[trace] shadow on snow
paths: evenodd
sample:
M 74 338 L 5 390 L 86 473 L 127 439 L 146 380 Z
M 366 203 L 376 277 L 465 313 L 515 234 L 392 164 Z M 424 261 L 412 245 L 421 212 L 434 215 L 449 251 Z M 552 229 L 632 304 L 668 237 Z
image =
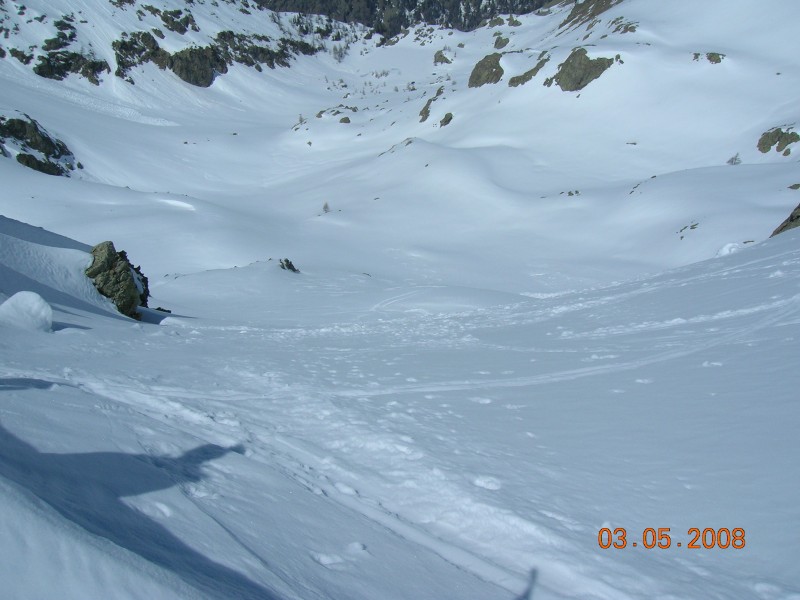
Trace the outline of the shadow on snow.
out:
M 93 534 L 102 537 L 160 567 L 169 570 L 191 586 L 213 597 L 255 600 L 277 600 L 278 596 L 239 573 L 206 557 L 187 545 L 154 520 L 123 502 L 122 498 L 170 488 L 183 483 L 201 481 L 204 477 L 201 467 L 204 463 L 221 457 L 231 451 L 242 452 L 241 447 L 225 448 L 210 444 L 197 447 L 176 458 L 108 452 L 72 454 L 43 453 L 11 433 L 0 424 L 0 475 L 27 489 L 52 507 L 65 518 Z M 46 381 L 5 379 L 3 389 L 17 389 L 21 386 L 41 387 Z

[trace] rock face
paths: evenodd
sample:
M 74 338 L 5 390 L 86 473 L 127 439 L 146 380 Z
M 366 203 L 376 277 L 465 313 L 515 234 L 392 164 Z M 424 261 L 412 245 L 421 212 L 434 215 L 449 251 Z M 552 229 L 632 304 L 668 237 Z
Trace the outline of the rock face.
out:
M 564 91 L 580 91 L 590 83 L 601 76 L 603 72 L 612 66 L 614 59 L 606 58 L 589 59 L 585 48 L 575 48 L 565 62 L 560 64 L 556 75 L 546 80 L 544 84 L 549 87 L 554 81 Z
M 149 293 L 147 278 L 143 275 L 138 267 L 133 267 L 124 251 L 118 252 L 110 240 L 99 244 L 92 249 L 93 260 L 92 265 L 84 271 L 102 295 L 110 299 L 121 313 L 132 318 L 139 319 L 137 308 L 141 306 L 147 306 L 147 300 Z
M 213 44 L 201 47 L 192 46 L 171 54 L 160 47 L 154 36 L 148 32 L 136 32 L 112 43 L 118 67 L 114 74 L 133 84 L 133 79 L 128 75 L 129 69 L 151 61 L 162 69 L 169 69 L 186 82 L 199 87 L 209 87 L 217 75 L 227 73 L 230 65 L 238 63 L 261 70 L 263 65 L 273 69 L 277 66 L 288 67 L 292 57 L 297 54 L 313 55 L 320 49 L 303 41 L 284 38 L 274 41 L 265 36 L 237 34 L 231 31 L 222 31 L 217 35 Z
M 800 141 L 800 136 L 797 132 L 793 131 L 793 127 L 789 126 L 785 132 L 782 128 L 777 127 L 763 133 L 757 145 L 759 151 L 766 154 L 774 147 L 777 152 L 787 156 L 791 153 L 790 145 Z
M 287 258 L 279 260 L 279 265 L 282 269 L 290 271 L 296 273 L 300 273 L 300 269 L 296 268 L 292 261 Z
M 75 158 L 65 143 L 50 134 L 35 120 L 23 113 L 16 113 L 15 117 L 10 118 L 0 115 L 0 155 L 5 156 L 16 155 L 16 161 L 25 166 L 50 175 L 68 176 L 70 171 L 75 170 Z M 9 152 L 1 149 L 7 144 Z
M 772 233 L 770 237 L 773 237 L 788 230 L 793 228 L 800 227 L 800 205 L 798 205 L 785 221 Z
M 502 56 L 500 53 L 493 53 L 485 57 L 478 62 L 471 73 L 468 84 L 469 88 L 478 87 L 487 84 L 496 84 L 503 78 L 504 71 L 500 65 L 500 60 Z

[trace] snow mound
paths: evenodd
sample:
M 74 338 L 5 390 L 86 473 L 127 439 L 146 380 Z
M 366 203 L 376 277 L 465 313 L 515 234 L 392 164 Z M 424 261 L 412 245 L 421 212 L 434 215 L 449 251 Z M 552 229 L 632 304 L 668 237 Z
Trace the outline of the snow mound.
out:
M 48 332 L 52 330 L 53 318 L 53 311 L 49 304 L 37 293 L 28 291 L 21 291 L 8 298 L 0 307 L 0 323 L 5 324 L 32 331 L 43 331 Z

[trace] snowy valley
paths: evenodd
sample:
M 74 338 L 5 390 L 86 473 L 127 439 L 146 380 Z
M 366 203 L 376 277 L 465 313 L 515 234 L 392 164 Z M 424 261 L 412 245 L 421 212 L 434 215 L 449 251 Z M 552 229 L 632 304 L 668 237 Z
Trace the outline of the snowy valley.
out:
M 392 38 L 320 16 L 273 12 L 252 1 L 0 1 L 0 598 L 486 599 L 519 600 L 723 599 L 800 600 L 800 481 L 797 476 L 800 295 L 800 228 L 769 236 L 800 202 L 800 61 L 800 7 L 789 1 L 656 3 L 652 0 L 553 2 L 529 14 L 499 15 L 471 32 L 418 23 Z M 108 239 L 148 276 L 151 298 L 135 320 L 121 315 L 85 274 L 93 246 Z M 667 527 L 670 547 L 658 547 L 653 537 Z M 288 257 L 300 272 L 280 268 Z

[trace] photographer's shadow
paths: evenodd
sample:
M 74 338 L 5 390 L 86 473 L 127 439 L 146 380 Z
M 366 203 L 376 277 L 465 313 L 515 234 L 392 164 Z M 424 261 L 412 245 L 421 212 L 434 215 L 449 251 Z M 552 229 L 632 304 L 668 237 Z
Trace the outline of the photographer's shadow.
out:
M 64 517 L 95 535 L 100 536 L 156 565 L 172 572 L 191 586 L 212 597 L 254 600 L 277 600 L 278 596 L 240 573 L 213 561 L 191 548 L 150 517 L 124 503 L 121 498 L 166 489 L 182 483 L 200 481 L 204 478 L 201 468 L 204 463 L 221 457 L 231 451 L 241 452 L 241 448 L 224 448 L 211 444 L 198 447 L 177 458 L 107 452 L 72 454 L 43 453 L 11 433 L 0 424 L 0 475 L 20 485 L 48 504 Z

